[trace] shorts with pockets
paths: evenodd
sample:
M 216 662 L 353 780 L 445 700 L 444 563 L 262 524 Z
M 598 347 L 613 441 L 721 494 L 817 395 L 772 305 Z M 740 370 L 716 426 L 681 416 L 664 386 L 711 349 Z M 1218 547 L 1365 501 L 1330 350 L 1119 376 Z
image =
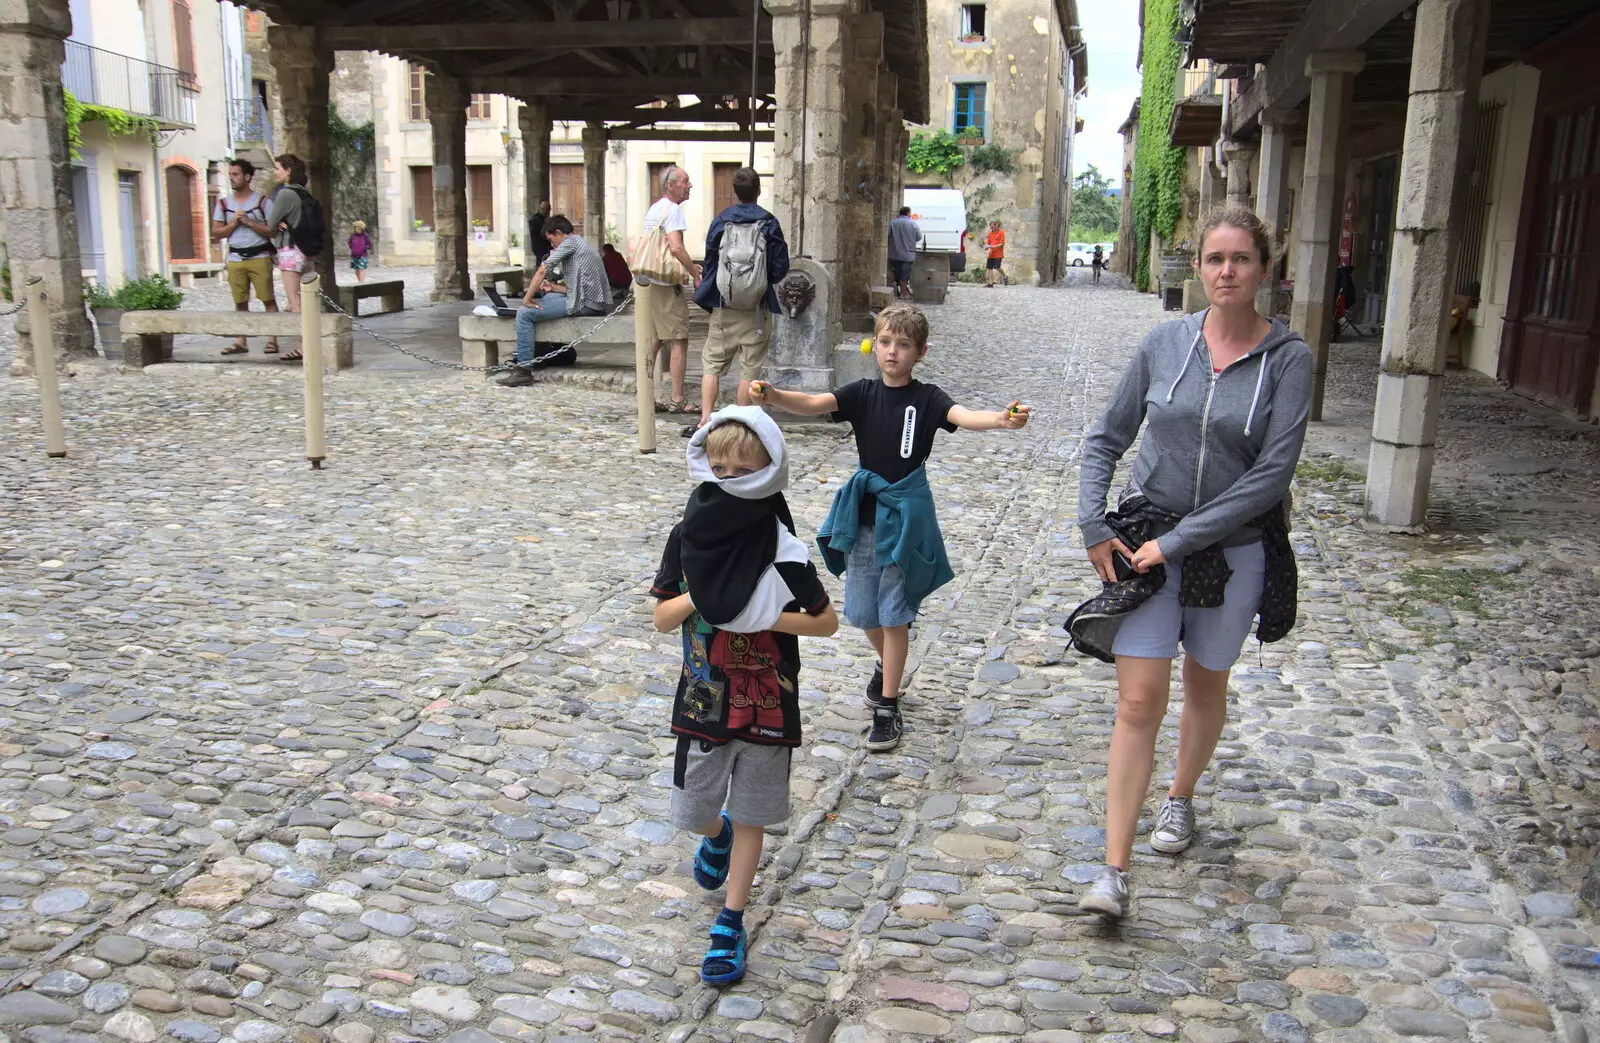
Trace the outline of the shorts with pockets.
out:
M 693 739 L 689 741 L 682 788 L 674 787 L 671 797 L 671 819 L 676 827 L 693 832 L 713 823 L 724 808 L 735 823 L 764 827 L 786 822 L 789 816 L 789 779 L 792 747 L 755 744 L 736 739 L 720 745 Z
M 1230 669 L 1239 657 L 1259 609 L 1264 582 L 1265 552 L 1261 542 L 1223 549 L 1232 573 L 1224 590 L 1224 604 L 1214 608 L 1184 607 L 1180 602 L 1182 562 L 1167 561 L 1164 586 L 1123 620 L 1112 646 L 1113 655 L 1147 658 L 1172 659 L 1178 655 L 1180 640 L 1184 651 L 1204 669 L 1219 671 Z
M 906 260 L 907 261 L 891 260 L 890 263 L 895 281 L 908 283 L 912 278 L 914 267 L 914 261 Z
M 1003 258 L 989 257 L 986 266 L 988 270 L 1002 270 L 1003 266 Z
M 308 260 L 298 247 L 290 245 L 279 248 L 276 255 L 276 267 L 281 271 L 297 273 L 305 272 L 309 265 Z
M 703 369 L 706 373 L 720 376 L 727 372 L 736 356 L 740 361 L 740 381 L 750 381 L 759 378 L 767 357 L 774 319 L 764 306 L 750 311 L 719 307 L 711 312 L 709 333 L 702 352 Z
M 265 302 L 275 300 L 272 279 L 273 260 L 269 253 L 250 258 L 226 263 L 226 277 L 235 306 L 247 304 L 252 288 L 257 299 Z
M 689 296 L 684 287 L 653 284 L 635 286 L 636 329 L 643 333 L 646 341 L 662 340 L 667 341 L 686 340 L 688 336 L 689 314 L 688 310 Z
M 916 610 L 907 602 L 902 571 L 896 564 L 880 565 L 876 560 L 873 526 L 863 524 L 858 531 L 857 540 L 847 559 L 845 582 L 845 619 L 853 626 L 865 630 L 906 625 L 916 620 Z

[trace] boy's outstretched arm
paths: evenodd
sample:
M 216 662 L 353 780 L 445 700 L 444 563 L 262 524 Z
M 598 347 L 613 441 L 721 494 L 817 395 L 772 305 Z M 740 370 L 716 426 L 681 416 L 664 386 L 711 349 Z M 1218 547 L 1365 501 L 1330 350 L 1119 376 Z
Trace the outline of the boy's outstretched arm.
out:
M 978 431 L 1002 429 L 1015 430 L 1026 426 L 1031 415 L 1031 407 L 1014 400 L 1005 410 L 974 410 L 958 405 L 949 408 L 947 419 L 961 429 Z
M 764 381 L 752 381 L 749 392 L 752 403 L 758 405 L 772 405 L 796 415 L 821 415 L 838 411 L 837 397 L 831 393 L 817 395 L 781 390 Z
M 783 612 L 770 630 L 800 636 L 829 637 L 836 633 L 838 628 L 838 617 L 833 606 L 830 602 L 814 615 L 801 612 Z
M 667 633 L 681 626 L 695 611 L 690 595 L 682 594 L 675 597 L 658 600 L 653 611 L 653 622 L 658 632 Z

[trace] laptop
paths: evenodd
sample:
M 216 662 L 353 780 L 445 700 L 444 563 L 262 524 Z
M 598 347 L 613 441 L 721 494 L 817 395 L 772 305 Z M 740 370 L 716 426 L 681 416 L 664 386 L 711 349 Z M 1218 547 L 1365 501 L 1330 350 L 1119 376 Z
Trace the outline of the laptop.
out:
M 498 316 L 502 318 L 515 318 L 517 314 L 517 309 L 507 305 L 494 286 L 490 285 L 482 288 L 489 299 Z

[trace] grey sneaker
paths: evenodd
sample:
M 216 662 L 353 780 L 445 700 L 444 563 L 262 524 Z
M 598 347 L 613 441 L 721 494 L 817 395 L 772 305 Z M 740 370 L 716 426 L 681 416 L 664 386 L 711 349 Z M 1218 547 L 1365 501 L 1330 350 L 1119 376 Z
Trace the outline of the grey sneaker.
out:
M 1181 852 L 1191 845 L 1196 833 L 1195 816 L 1192 797 L 1169 797 L 1162 806 L 1150 839 L 1151 847 L 1158 852 L 1173 854 Z
M 1130 874 L 1110 865 L 1105 865 L 1089 890 L 1079 899 L 1078 908 L 1086 912 L 1097 913 L 1110 918 L 1119 919 L 1127 915 L 1130 901 Z

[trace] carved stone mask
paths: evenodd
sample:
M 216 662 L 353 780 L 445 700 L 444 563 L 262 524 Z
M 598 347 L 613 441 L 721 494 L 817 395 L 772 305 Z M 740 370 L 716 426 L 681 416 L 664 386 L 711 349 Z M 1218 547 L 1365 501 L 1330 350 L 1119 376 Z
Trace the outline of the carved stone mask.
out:
M 816 287 L 814 281 L 803 272 L 791 271 L 776 285 L 775 289 L 780 305 L 785 315 L 792 319 L 796 318 L 812 304 L 816 295 Z

